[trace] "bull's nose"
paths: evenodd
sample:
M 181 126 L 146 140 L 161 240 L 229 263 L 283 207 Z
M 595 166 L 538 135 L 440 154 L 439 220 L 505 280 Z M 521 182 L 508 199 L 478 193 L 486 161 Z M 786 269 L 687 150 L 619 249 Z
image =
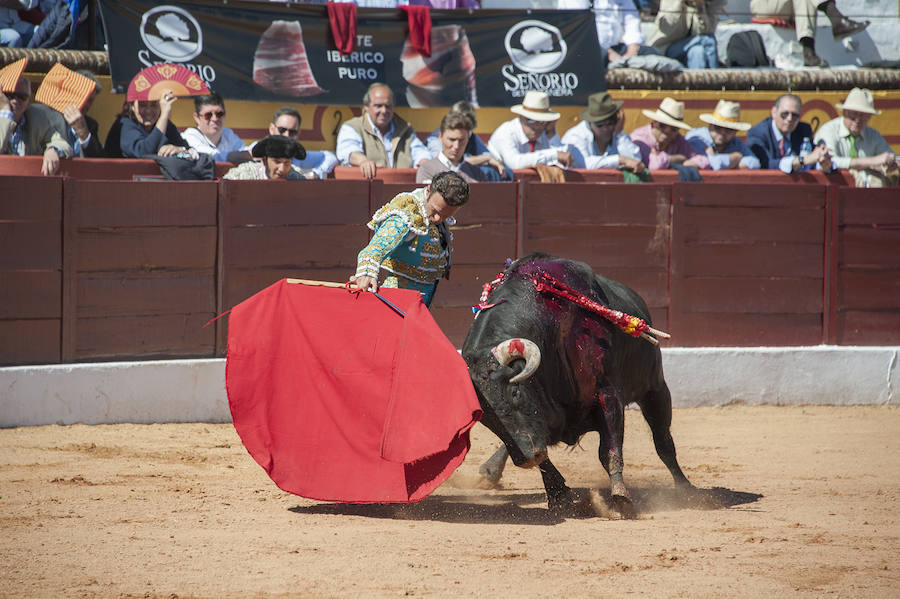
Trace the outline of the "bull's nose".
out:
M 537 466 L 541 464 L 548 457 L 546 452 L 536 452 L 530 459 L 523 463 L 520 467 L 525 468 L 532 468 Z

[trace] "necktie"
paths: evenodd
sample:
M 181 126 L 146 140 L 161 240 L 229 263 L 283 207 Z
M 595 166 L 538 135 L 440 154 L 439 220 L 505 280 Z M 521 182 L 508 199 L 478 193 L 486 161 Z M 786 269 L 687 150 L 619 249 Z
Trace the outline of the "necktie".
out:
M 779 145 L 778 143 L 780 155 L 781 157 L 785 156 L 786 152 L 785 151 L 785 139 L 783 136 L 779 141 Z
M 535 143 L 537 143 L 533 140 L 529 140 L 529 144 L 530 152 L 534 152 L 535 150 Z
M 851 135 L 849 138 L 850 142 L 850 146 L 849 155 L 852 159 L 858 157 L 858 151 L 856 145 L 856 136 Z

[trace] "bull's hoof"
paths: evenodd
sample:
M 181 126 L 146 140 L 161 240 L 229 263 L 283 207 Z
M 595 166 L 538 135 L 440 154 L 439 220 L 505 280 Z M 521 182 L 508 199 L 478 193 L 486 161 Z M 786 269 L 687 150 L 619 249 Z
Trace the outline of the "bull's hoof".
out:
M 578 510 L 575 499 L 570 490 L 566 487 L 565 489 L 548 496 L 548 507 L 551 512 L 557 515 L 564 516 L 570 516 L 576 514 Z
M 612 496 L 607 500 L 597 489 L 591 489 L 590 494 L 590 501 L 593 512 L 596 516 L 613 520 L 626 519 L 635 519 L 637 515 L 630 498 L 621 496 Z
M 499 487 L 502 476 L 503 468 L 498 469 L 490 467 L 487 462 L 479 468 L 480 479 L 478 483 L 478 487 L 484 489 L 494 489 Z
M 613 510 L 619 514 L 622 519 L 633 519 L 637 518 L 637 513 L 630 497 L 618 495 L 613 495 L 611 498 L 611 505 Z

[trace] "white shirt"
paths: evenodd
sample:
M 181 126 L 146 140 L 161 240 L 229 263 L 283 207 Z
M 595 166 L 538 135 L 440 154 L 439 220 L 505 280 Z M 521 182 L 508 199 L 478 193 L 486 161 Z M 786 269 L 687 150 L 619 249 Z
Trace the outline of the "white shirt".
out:
M 195 149 L 200 153 L 212 155 L 217 162 L 227 161 L 227 157 L 229 153 L 246 149 L 246 144 L 229 128 L 224 128 L 220 140 L 218 144 L 213 144 L 198 128 L 193 127 L 185 129 L 182 133 L 182 137 L 188 145 L 190 147 Z
M 643 44 L 645 39 L 641 31 L 641 20 L 633 0 L 594 0 L 593 7 L 596 28 L 599 44 L 604 51 L 620 43 L 627 45 L 634 44 Z M 559 8 L 570 9 L 581 9 L 590 8 L 591 4 L 590 0 L 559 0 Z
M 591 128 L 588 122 L 582 120 L 563 135 L 562 142 L 573 148 L 573 168 L 600 169 L 615 169 L 619 167 L 619 155 L 640 160 L 641 156 L 639 147 L 634 144 L 628 135 L 623 131 L 612 137 L 608 146 L 601 151 L 598 147 Z
M 537 164 L 551 164 L 562 166 L 558 162 L 558 151 L 567 151 L 568 146 L 562 143 L 557 133 L 549 140 L 546 133 L 542 133 L 535 144 L 535 150 L 531 151 L 528 139 L 518 117 L 500 124 L 489 139 L 488 147 L 492 154 L 499 157 L 506 166 L 512 169 L 521 169 L 535 166 Z

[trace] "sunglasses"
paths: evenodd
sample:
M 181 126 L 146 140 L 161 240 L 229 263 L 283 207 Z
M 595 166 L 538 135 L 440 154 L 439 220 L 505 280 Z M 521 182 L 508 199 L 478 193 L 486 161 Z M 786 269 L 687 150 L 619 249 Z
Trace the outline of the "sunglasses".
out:
M 14 99 L 18 99 L 19 101 L 23 102 L 29 99 L 30 95 L 28 94 L 17 92 L 4 92 L 5 96 L 10 100 Z
M 793 120 L 799 120 L 801 116 L 799 113 L 793 112 L 785 111 L 778 114 L 782 120 L 788 120 L 789 117 Z
M 529 127 L 536 129 L 543 129 L 547 127 L 549 123 L 544 121 L 539 121 L 530 119 L 526 119 L 525 122 Z
M 200 114 L 199 115 L 200 118 L 205 119 L 208 123 L 214 115 L 220 120 L 224 118 L 226 113 L 223 109 L 219 111 L 212 111 Z
M 276 127 L 280 135 L 291 137 L 297 136 L 299 129 L 294 129 L 283 127 Z
M 658 121 L 658 125 L 660 130 L 673 132 L 678 131 L 679 127 L 673 126 L 665 123 L 659 122 Z
M 710 129 L 718 131 L 723 133 L 734 132 L 735 130 L 729 128 L 711 124 Z

